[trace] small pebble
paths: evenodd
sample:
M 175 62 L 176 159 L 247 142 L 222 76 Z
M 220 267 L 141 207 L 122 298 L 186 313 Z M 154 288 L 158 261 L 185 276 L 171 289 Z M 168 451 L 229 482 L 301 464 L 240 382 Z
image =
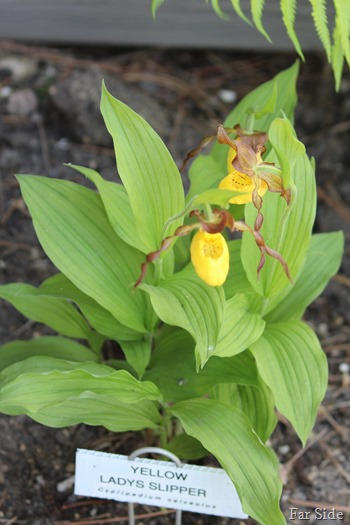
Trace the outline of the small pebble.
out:
M 290 452 L 290 448 L 289 445 L 281 445 L 278 449 L 278 450 L 281 455 L 285 455 L 289 453 Z
M 23 89 L 14 92 L 9 96 L 7 106 L 7 111 L 11 114 L 21 116 L 26 116 L 30 114 L 36 110 L 38 106 L 38 100 L 36 94 L 32 90 L 28 89 Z
M 348 374 L 350 370 L 350 365 L 348 363 L 344 362 L 339 365 L 339 371 L 343 374 Z
M 323 337 L 327 337 L 329 334 L 328 325 L 325 323 L 319 323 L 317 327 L 317 332 L 319 336 Z
M 0 90 L 0 99 L 4 99 L 8 98 L 11 94 L 12 92 L 12 88 L 9 86 L 3 86 Z
M 235 102 L 237 99 L 237 94 L 235 91 L 226 89 L 221 89 L 218 94 L 221 101 L 228 104 L 231 103 L 231 104 Z

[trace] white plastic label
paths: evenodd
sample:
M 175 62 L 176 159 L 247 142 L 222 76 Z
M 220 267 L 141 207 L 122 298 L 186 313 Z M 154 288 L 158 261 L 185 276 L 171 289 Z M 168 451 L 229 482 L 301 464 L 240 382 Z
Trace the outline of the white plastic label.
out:
M 138 458 L 131 460 L 126 456 L 88 450 L 78 449 L 76 457 L 75 495 L 95 497 L 125 502 L 131 502 L 171 508 L 225 517 L 240 518 L 247 518 L 243 511 L 234 485 L 223 469 L 214 468 L 192 465 L 185 465 L 178 467 L 172 462 L 160 461 L 144 458 Z

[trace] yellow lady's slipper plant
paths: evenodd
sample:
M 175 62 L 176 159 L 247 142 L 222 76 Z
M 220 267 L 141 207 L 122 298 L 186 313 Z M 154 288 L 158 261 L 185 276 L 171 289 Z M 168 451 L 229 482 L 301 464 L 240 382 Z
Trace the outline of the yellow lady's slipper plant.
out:
M 327 386 L 327 361 L 316 335 L 302 319 L 303 312 L 337 271 L 342 257 L 343 237 L 341 232 L 311 235 L 317 206 L 314 168 L 292 126 L 298 63 L 242 99 L 219 129 L 209 155 L 200 154 L 202 148 L 214 139 L 208 136 L 184 161 L 197 157 L 189 168 L 190 190 L 186 197 L 179 170 L 162 140 L 142 118 L 102 87 L 101 111 L 107 127 L 114 140 L 119 177 L 123 183 L 107 181 L 93 169 L 71 166 L 95 185 L 96 191 L 71 181 L 31 175 L 17 175 L 24 201 L 29 209 L 39 241 L 58 272 L 37 287 L 17 282 L 0 286 L 0 296 L 36 323 L 43 323 L 57 334 L 8 343 L 0 347 L 0 412 L 9 415 L 24 414 L 46 426 L 59 427 L 79 424 L 102 425 L 114 432 L 138 431 L 141 446 L 145 428 L 153 431 L 153 444 L 162 446 L 185 460 L 213 454 L 222 464 L 242 499 L 243 510 L 261 525 L 286 525 L 279 503 L 282 488 L 276 455 L 266 445 L 277 423 L 276 409 L 291 423 L 305 445 Z M 244 205 L 240 220 L 234 219 L 232 202 Z M 229 125 L 240 121 L 244 127 Z

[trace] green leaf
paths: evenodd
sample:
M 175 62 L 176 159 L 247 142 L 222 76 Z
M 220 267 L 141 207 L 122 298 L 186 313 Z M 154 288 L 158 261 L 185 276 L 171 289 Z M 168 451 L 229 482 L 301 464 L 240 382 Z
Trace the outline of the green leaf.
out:
M 215 349 L 223 318 L 224 304 L 225 299 L 222 287 L 211 287 L 205 284 L 195 273 L 192 268 L 184 270 L 165 281 L 158 287 L 141 283 L 140 288 L 147 292 L 150 296 L 154 310 L 162 321 L 173 326 L 178 326 L 189 332 L 196 342 L 195 352 L 197 367 L 203 367 Z
M 103 84 L 101 104 L 101 110 L 106 126 L 113 139 L 116 153 L 118 171 L 128 194 L 132 211 L 135 218 L 136 228 L 148 252 L 156 251 L 160 246 L 163 235 L 163 227 L 168 218 L 180 212 L 184 207 L 184 197 L 181 177 L 175 163 L 166 147 L 154 130 L 138 115 L 127 106 L 111 96 Z M 182 218 L 172 224 L 173 229 L 171 233 L 182 223 Z
M 240 4 L 240 0 L 231 0 L 232 5 L 235 11 L 239 17 L 249 25 L 252 25 L 251 22 L 246 16 L 242 10 Z
M 300 57 L 304 60 L 304 56 L 301 48 L 300 43 L 296 34 L 294 26 L 295 24 L 295 17 L 297 4 L 297 0 L 281 0 L 280 5 L 282 14 L 282 18 L 287 31 L 287 33 L 293 43 L 296 50 Z M 318 0 L 315 1 L 318 2 Z
M 229 406 L 233 406 L 243 411 L 247 416 L 251 425 L 264 444 L 269 439 L 277 423 L 277 418 L 275 412 L 274 398 L 268 387 L 261 381 L 256 385 L 220 384 L 214 387 L 211 394 L 211 397 Z
M 306 256 L 304 265 L 294 284 L 285 289 L 279 294 L 271 299 L 267 304 L 264 311 L 266 321 L 270 323 L 293 320 L 301 318 L 307 306 L 320 295 L 331 277 L 336 274 L 341 262 L 343 252 L 344 240 L 344 236 L 342 232 L 336 232 L 313 235 Z
M 246 295 L 250 295 L 254 293 L 253 289 L 247 278 L 240 256 L 242 241 L 241 239 L 228 241 L 229 252 L 230 256 L 230 266 L 228 276 L 223 286 L 224 288 L 226 299 L 231 299 L 236 293 L 242 293 Z
M 186 198 L 187 202 L 199 195 L 200 195 L 212 188 L 218 186 L 222 178 L 224 178 L 226 174 L 226 164 L 223 166 L 210 155 L 199 155 L 191 165 L 189 170 L 190 188 Z
M 281 135 L 273 135 L 272 142 L 278 152 L 283 152 L 285 165 L 288 161 L 290 168 L 290 180 L 295 182 L 292 188 L 292 201 L 288 208 L 285 201 L 276 194 L 268 192 L 264 195 L 262 210 L 264 221 L 261 233 L 268 245 L 279 253 L 288 265 L 291 276 L 295 278 L 302 267 L 309 244 L 316 211 L 316 186 L 313 168 L 306 154 L 301 155 L 296 153 L 298 145 L 288 125 L 284 128 L 276 127 L 282 130 Z M 244 267 L 248 278 L 253 288 L 264 297 L 271 297 L 290 285 L 281 263 L 273 257 L 266 257 L 266 261 L 260 275 L 260 281 L 257 280 L 257 269 L 260 259 L 260 252 L 252 235 L 246 232 L 243 236 L 241 255 Z M 253 225 L 256 218 L 257 212 L 253 204 L 248 204 L 245 209 L 247 223 Z M 278 161 L 272 151 L 268 157 L 268 161 Z
M 18 177 L 24 199 L 32 215 L 34 226 L 40 242 L 52 262 L 83 292 L 94 299 L 124 325 L 140 332 L 147 331 L 144 318 L 146 307 L 143 295 L 132 290 L 132 286 L 138 278 L 143 255 L 122 241 L 114 232 L 109 223 L 99 196 L 89 189 L 68 181 L 22 175 Z
M 155 19 L 155 17 L 156 13 L 159 7 L 164 3 L 165 3 L 165 0 L 152 0 L 152 14 Z
M 282 173 L 283 183 L 285 188 L 291 187 L 294 183 L 292 176 L 293 168 L 296 161 L 305 155 L 305 145 L 298 140 L 294 129 L 290 121 L 286 117 L 274 119 L 269 128 L 269 140 L 277 157 Z
M 16 340 L 0 347 L 0 371 L 18 362 L 34 356 L 49 356 L 71 361 L 72 362 L 97 361 L 98 356 L 86 347 L 74 341 L 65 338 L 53 336 L 43 336 L 28 341 Z
M 256 366 L 250 352 L 244 352 L 234 357 L 226 358 L 212 357 L 197 374 L 194 353 L 194 343 L 190 335 L 183 330 L 167 327 L 162 329 L 161 336 L 155 340 L 155 350 L 149 367 L 144 376 L 144 380 L 149 380 L 156 384 L 167 402 L 174 402 L 205 394 L 219 382 L 236 383 L 247 385 L 253 385 L 257 384 Z
M 64 298 L 55 297 L 47 294 L 41 293 L 41 290 L 29 285 L 22 283 L 14 283 L 0 286 L 0 297 L 8 301 L 20 312 L 27 317 L 37 322 L 45 324 L 62 335 L 75 338 L 87 339 L 94 347 L 97 342 L 96 337 L 99 334 L 93 333 L 86 321 L 73 305 Z
M 246 349 L 256 340 L 260 337 L 264 330 L 265 324 L 260 315 L 254 313 L 250 313 L 248 309 L 248 300 L 244 294 L 237 294 L 225 303 L 224 316 L 217 343 L 212 355 L 223 357 L 230 357 L 239 353 Z
M 188 435 L 183 433 L 176 436 L 165 445 L 166 450 L 170 451 L 178 457 L 183 460 L 196 460 L 201 459 L 206 456 L 208 456 L 208 452 L 202 445 L 199 441 L 192 437 Z
M 332 66 L 335 80 L 336 88 L 337 93 L 340 88 L 340 84 L 342 76 L 343 69 L 344 63 L 344 50 L 343 50 L 339 24 L 337 21 L 338 20 L 336 17 L 336 24 L 334 28 L 333 35 L 332 56 Z
M 325 394 L 327 386 L 327 362 L 326 357 L 315 334 L 307 325 L 300 321 L 292 321 L 268 325 L 262 337 L 250 347 L 256 360 L 259 372 L 263 380 L 271 390 L 274 396 L 277 408 L 292 424 L 303 443 L 305 443 L 314 425 L 318 408 Z
M 160 398 L 160 392 L 152 382 L 140 382 L 129 373 L 123 370 L 116 371 L 107 366 L 91 362 L 76 363 L 47 356 L 36 356 L 14 364 L 4 369 L 0 375 L 0 410 L 5 413 L 11 413 L 12 407 L 21 408 L 22 413 L 29 411 L 33 413 L 41 411 L 43 408 L 59 404 L 70 398 L 83 396 L 87 392 L 106 396 L 127 403 L 136 403 L 145 399 L 156 400 Z
M 223 11 L 220 6 L 220 0 L 211 0 L 211 3 L 213 8 L 215 12 L 219 17 L 227 20 L 229 17 Z
M 130 341 L 121 342 L 121 346 L 124 353 L 126 357 L 127 362 L 131 365 L 136 372 L 140 379 L 143 375 L 146 368 L 149 363 L 151 355 L 151 340 Z
M 348 1 L 340 0 L 334 0 L 334 4 L 336 13 L 336 25 L 340 37 L 343 53 L 349 66 L 350 66 L 350 5 Z
M 92 169 L 70 164 L 66 165 L 81 173 L 94 183 L 100 194 L 107 216 L 112 227 L 119 237 L 128 244 L 145 253 L 148 251 L 139 235 L 136 227 L 135 220 L 127 193 L 125 187 L 118 183 L 106 181 L 101 177 L 101 175 Z
M 323 45 L 327 55 L 328 61 L 331 62 L 331 43 L 328 25 L 327 8 L 327 4 L 326 0 L 309 0 L 312 7 L 312 15 L 317 33 Z
M 39 289 L 42 293 L 65 298 L 72 301 L 77 305 L 92 327 L 98 332 L 108 338 L 117 341 L 134 341 L 142 338 L 142 334 L 123 325 L 107 310 L 100 305 L 92 298 L 87 295 L 78 288 L 62 273 L 59 273 L 43 282 Z
M 154 403 L 146 400 L 138 402 L 137 404 L 127 404 L 109 395 L 97 394 L 90 392 L 85 392 L 78 397 L 72 397 L 63 401 L 62 403 L 42 408 L 39 412 L 26 411 L 26 414 L 34 420 L 46 426 L 57 428 L 61 427 L 65 427 L 82 423 L 95 426 L 103 426 L 109 430 L 115 432 L 136 431 L 146 429 L 157 429 L 161 421 L 159 413 Z M 17 412 L 11 411 L 10 415 L 23 413 L 21 411 Z
M 255 104 L 248 109 L 248 114 L 253 114 L 256 120 L 258 120 L 267 115 L 274 113 L 276 107 L 277 97 L 277 84 L 275 81 L 272 85 L 271 93 L 269 94 L 268 98 L 259 105 Z
M 220 207 L 227 208 L 229 204 L 229 200 L 237 195 L 241 196 L 241 192 L 231 190 L 219 189 L 212 188 L 214 189 L 209 189 L 201 193 L 193 198 L 193 207 L 206 203 L 219 205 Z
M 272 42 L 269 36 L 263 26 L 262 22 L 262 18 L 265 1 L 266 0 L 251 0 L 251 10 L 253 21 L 256 27 L 259 31 L 270 43 Z
M 205 448 L 217 458 L 233 482 L 241 500 L 244 511 L 263 525 L 286 525 L 285 519 L 279 508 L 279 501 L 282 489 L 282 484 L 278 477 L 278 462 L 272 451 L 265 447 L 257 435 L 252 429 L 248 419 L 240 410 L 224 405 L 216 400 L 201 399 L 184 401 L 172 407 L 171 412 L 180 419 L 186 433 L 199 440 Z

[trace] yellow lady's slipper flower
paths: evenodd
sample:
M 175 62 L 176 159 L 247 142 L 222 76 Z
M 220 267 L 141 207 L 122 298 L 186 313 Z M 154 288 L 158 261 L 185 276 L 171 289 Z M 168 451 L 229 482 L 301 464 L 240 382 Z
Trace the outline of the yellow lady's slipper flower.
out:
M 210 286 L 220 286 L 225 282 L 229 269 L 229 250 L 225 239 L 221 233 L 208 233 L 201 228 L 194 236 L 191 243 L 191 260 L 196 272 L 200 278 Z
M 233 197 L 229 202 L 235 204 L 245 204 L 252 201 L 252 196 L 255 186 L 253 179 L 249 175 L 240 172 L 231 165 L 237 153 L 233 148 L 230 148 L 227 160 L 227 166 L 229 174 L 219 183 L 219 189 L 227 189 L 242 193 L 242 195 Z M 258 195 L 262 197 L 268 188 L 267 182 L 259 178 L 258 181 Z M 261 163 L 263 161 L 259 155 Z

